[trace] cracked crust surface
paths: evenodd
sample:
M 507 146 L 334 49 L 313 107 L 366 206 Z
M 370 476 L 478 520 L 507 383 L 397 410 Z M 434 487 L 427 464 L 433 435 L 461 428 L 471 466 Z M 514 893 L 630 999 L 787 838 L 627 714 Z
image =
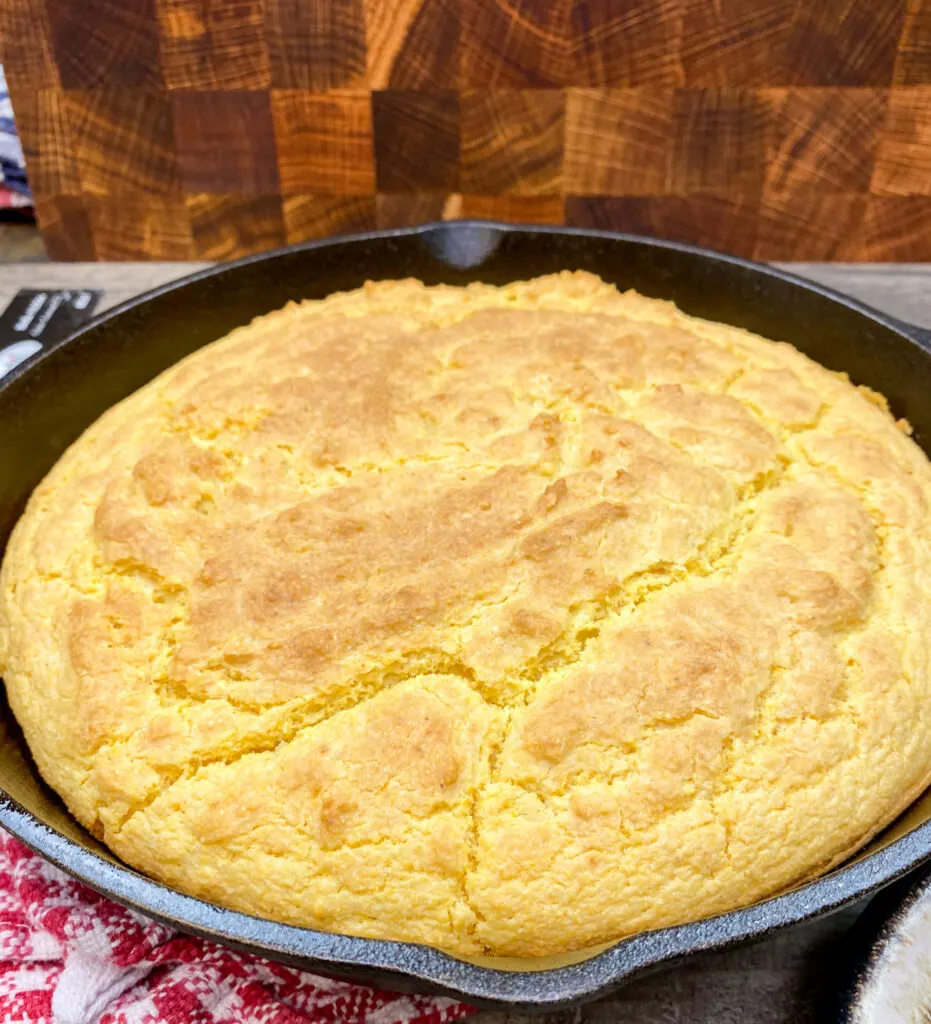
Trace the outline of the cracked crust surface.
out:
M 0 577 L 0 663 L 10 699 L 41 772 L 79 819 L 130 864 L 182 890 L 255 914 L 337 932 L 428 943 L 453 952 L 532 956 L 568 951 L 747 904 L 821 871 L 862 844 L 925 787 L 931 770 L 929 464 L 875 397 L 788 347 L 681 314 L 671 304 L 619 292 L 588 274 L 568 273 L 503 287 L 427 288 L 415 281 L 385 282 L 270 314 L 187 359 L 104 415 L 70 448 L 35 493 L 9 544 Z

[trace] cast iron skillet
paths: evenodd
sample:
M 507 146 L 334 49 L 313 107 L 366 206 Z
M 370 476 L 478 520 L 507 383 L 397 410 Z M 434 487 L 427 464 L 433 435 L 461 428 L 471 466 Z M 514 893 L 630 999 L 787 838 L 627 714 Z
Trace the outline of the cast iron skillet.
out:
M 771 338 L 789 341 L 820 362 L 884 393 L 896 414 L 912 422 L 918 442 L 931 451 L 931 332 L 911 327 L 835 293 L 774 269 L 683 245 L 597 231 L 457 222 L 308 243 L 195 274 L 106 312 L 76 334 L 20 365 L 0 383 L 0 542 L 5 540 L 31 491 L 71 441 L 102 412 L 188 353 L 291 299 L 319 297 L 375 279 L 416 276 L 428 283 L 505 282 L 569 268 L 590 270 L 623 287 L 675 301 L 686 312 L 744 327 Z M 598 997 L 646 971 L 707 950 L 721 949 L 857 902 L 931 856 L 931 795 L 927 794 L 857 860 L 807 885 L 753 906 L 691 924 L 641 934 L 577 961 L 529 971 L 526 962 L 471 963 L 422 946 L 320 933 L 250 917 L 175 892 L 122 865 L 76 823 L 40 781 L 10 714 L 6 712 L 7 738 L 0 748 L 0 823 L 54 863 L 108 896 L 182 929 L 315 971 L 368 980 L 387 987 L 448 993 L 483 1005 L 542 1009 L 576 1004 Z

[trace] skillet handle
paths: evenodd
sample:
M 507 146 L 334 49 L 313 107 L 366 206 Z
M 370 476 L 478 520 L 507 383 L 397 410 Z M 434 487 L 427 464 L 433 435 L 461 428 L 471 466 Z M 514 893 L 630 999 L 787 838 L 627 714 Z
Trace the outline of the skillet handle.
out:
M 886 314 L 886 319 L 898 330 L 907 335 L 923 348 L 931 352 L 931 328 L 924 327 L 912 324 L 890 315 Z

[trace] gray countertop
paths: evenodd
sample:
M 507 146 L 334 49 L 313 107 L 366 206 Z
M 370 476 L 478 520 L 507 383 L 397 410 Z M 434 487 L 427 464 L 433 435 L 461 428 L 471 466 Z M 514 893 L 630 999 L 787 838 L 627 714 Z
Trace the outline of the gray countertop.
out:
M 477 1024 L 500 1024 L 531 1019 L 549 1024 L 589 1021 L 593 1024 L 799 1024 L 815 1024 L 830 1019 L 829 1001 L 845 959 L 844 932 L 857 913 L 850 910 L 749 946 L 713 955 L 648 977 L 625 987 L 617 995 L 582 1009 L 526 1019 L 520 1015 L 487 1012 L 474 1019 Z M 919 325 L 931 327 L 931 265 L 789 264 L 786 268 L 865 301 L 879 309 Z M 19 288 L 89 287 L 106 289 L 101 309 L 209 264 L 32 264 L 0 264 L 0 310 Z

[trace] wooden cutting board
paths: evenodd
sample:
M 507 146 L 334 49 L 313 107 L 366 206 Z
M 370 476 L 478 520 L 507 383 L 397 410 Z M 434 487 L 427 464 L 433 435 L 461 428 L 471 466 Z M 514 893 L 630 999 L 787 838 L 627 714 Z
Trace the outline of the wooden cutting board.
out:
M 221 259 L 326 234 L 462 216 L 586 225 L 679 238 L 762 260 L 931 260 L 931 0 L 1 0 L 0 47 L 48 253 L 55 259 Z

